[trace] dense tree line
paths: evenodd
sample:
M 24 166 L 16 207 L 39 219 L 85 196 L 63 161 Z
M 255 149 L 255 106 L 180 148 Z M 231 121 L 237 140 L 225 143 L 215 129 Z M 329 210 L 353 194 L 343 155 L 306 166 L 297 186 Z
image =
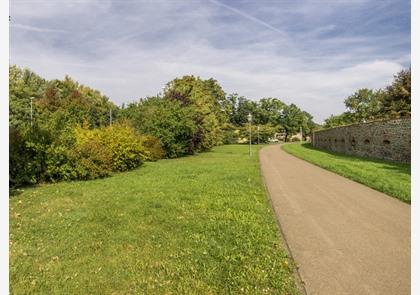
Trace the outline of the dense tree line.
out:
M 411 116 L 411 69 L 403 70 L 395 75 L 392 84 L 382 89 L 374 90 L 365 88 L 357 90 L 354 94 L 345 99 L 344 103 L 347 110 L 343 113 L 339 115 L 332 115 L 327 119 L 325 121 L 324 127 L 328 128 L 355 123 L 360 123 L 380 119 L 391 119 Z
M 301 110 L 294 104 L 288 105 L 276 98 L 264 98 L 259 101 L 252 101 L 236 94 L 227 95 L 216 80 L 189 76 L 174 79 L 166 84 L 162 95 L 146 98 L 118 107 L 99 91 L 80 84 L 67 76 L 62 80 L 47 81 L 29 70 L 11 66 L 9 79 L 10 97 L 9 121 L 10 145 L 10 163 L 9 178 L 12 187 L 46 181 L 89 179 L 107 176 L 116 171 L 125 171 L 139 166 L 145 161 L 163 158 L 172 158 L 206 151 L 219 144 L 247 142 L 249 129 L 248 122 L 248 114 L 252 115 L 252 132 L 261 143 L 267 142 L 277 132 L 283 132 L 288 139 L 302 128 L 304 135 L 309 134 L 315 125 L 310 114 Z
M 147 152 L 144 142 L 149 142 L 154 140 L 135 133 L 134 129 L 127 123 L 122 122 L 114 126 L 109 126 L 109 113 L 119 109 L 109 99 L 98 91 L 79 84 L 67 76 L 63 81 L 57 80 L 47 81 L 27 69 L 22 69 L 10 66 L 9 91 L 9 179 L 11 186 L 37 183 L 41 181 L 51 181 L 81 179 L 90 179 L 108 175 L 114 171 L 125 171 L 141 164 L 152 152 Z
M 265 131 L 269 127 L 273 128 L 274 134 L 275 132 L 284 133 L 286 142 L 290 137 L 290 136 L 299 132 L 301 127 L 304 136 L 309 135 L 316 125 L 313 121 L 313 117 L 307 112 L 303 111 L 294 104 L 288 105 L 279 99 L 275 98 L 263 98 L 258 101 L 252 101 L 235 93 L 227 96 L 221 103 L 222 109 L 225 113 L 231 128 L 244 127 L 248 122 L 248 114 L 252 115 L 252 125 L 264 126 Z

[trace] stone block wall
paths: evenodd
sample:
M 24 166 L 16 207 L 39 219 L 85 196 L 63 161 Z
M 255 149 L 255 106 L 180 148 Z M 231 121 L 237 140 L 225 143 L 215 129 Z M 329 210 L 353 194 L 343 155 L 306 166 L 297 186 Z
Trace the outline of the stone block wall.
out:
M 312 136 L 312 143 L 316 148 L 323 149 L 334 152 L 342 153 L 375 159 L 379 159 L 406 163 L 410 163 L 411 157 L 411 121 L 409 117 L 404 119 L 400 119 L 384 121 L 375 121 L 367 123 L 343 126 L 314 132 Z

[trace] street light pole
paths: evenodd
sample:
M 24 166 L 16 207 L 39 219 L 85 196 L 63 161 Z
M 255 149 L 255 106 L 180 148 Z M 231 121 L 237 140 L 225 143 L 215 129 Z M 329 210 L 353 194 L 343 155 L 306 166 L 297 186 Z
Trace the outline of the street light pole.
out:
M 109 124 L 111 127 L 112 123 L 112 109 L 110 109 L 109 112 Z
M 300 128 L 300 136 L 301 134 L 300 139 L 301 144 L 303 139 L 302 127 L 301 125 Z
M 249 154 L 250 158 L 252 154 L 251 150 L 252 136 L 251 126 L 252 118 L 252 117 L 251 113 L 248 114 L 249 128 Z
M 279 111 L 280 125 L 279 123 L 280 127 L 279 125 L 280 128 L 279 129 L 281 133 L 279 134 L 283 134 L 285 132 L 282 132 L 284 128 L 282 126 L 284 114 L 284 110 L 282 107 Z M 283 139 L 285 142 L 285 137 Z

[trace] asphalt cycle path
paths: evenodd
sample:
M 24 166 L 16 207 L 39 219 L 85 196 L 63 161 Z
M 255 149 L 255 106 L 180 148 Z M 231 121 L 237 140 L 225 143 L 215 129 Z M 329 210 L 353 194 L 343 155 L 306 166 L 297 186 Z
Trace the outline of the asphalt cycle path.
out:
M 360 184 L 318 167 L 284 152 L 279 145 L 264 147 L 260 152 L 260 163 L 262 172 L 281 230 L 293 257 L 298 266 L 298 272 L 303 281 L 307 294 L 337 295 L 344 294 L 364 294 L 399 295 L 410 294 L 410 205 Z

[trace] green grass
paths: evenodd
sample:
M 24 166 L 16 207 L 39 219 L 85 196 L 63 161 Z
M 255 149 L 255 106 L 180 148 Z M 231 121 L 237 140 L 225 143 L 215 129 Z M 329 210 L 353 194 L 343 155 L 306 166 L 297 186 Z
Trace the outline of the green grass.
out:
M 411 173 L 411 166 L 407 164 L 392 163 L 387 161 L 373 160 L 352 156 L 323 151 L 313 148 L 310 143 L 298 144 L 286 144 L 282 146 L 283 150 L 293 155 L 326 169 L 382 192 L 389 195 L 397 198 L 407 203 L 411 203 L 411 196 L 410 191 L 411 183 L 410 179 Z
M 264 189 L 260 175 L 256 146 L 251 160 L 247 155 L 248 146 L 233 145 L 217 147 L 211 152 L 184 158 L 147 163 L 137 170 L 94 181 L 52 184 L 28 189 L 10 199 L 10 289 L 12 294 L 236 294 L 240 293 L 257 294 L 298 294 L 293 272 L 293 264 L 281 243 L 275 218 Z

